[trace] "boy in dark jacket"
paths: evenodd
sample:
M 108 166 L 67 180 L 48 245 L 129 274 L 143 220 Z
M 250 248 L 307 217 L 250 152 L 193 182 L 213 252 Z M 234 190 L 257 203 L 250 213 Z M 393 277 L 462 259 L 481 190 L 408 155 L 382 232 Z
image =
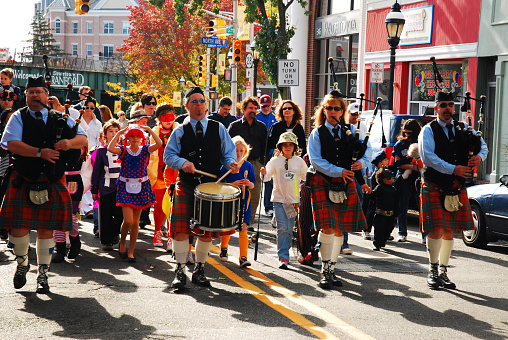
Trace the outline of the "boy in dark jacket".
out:
M 373 222 L 374 232 L 374 250 L 379 250 L 384 247 L 394 227 L 394 223 L 398 215 L 398 206 L 399 206 L 397 189 L 393 185 L 394 179 L 394 175 L 392 171 L 383 167 L 376 172 L 376 179 L 379 184 L 375 188 L 372 193 L 372 198 L 375 202 L 375 210 Z

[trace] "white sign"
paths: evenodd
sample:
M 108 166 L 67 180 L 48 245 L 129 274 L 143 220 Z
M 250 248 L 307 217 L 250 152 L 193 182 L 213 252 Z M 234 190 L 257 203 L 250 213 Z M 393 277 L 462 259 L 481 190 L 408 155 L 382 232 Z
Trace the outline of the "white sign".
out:
M 278 62 L 278 86 L 280 87 L 299 86 L 299 60 L 294 59 L 288 60 L 280 59 Z
M 251 53 L 247 53 L 245 59 L 246 63 L 246 67 L 247 69 L 251 69 L 253 66 L 253 57 Z
M 9 49 L 7 48 L 0 48 L 0 62 L 7 62 L 9 59 Z
M 371 78 L 370 82 L 373 83 L 383 83 L 384 65 L 383 63 L 372 63 L 371 66 Z
M 429 5 L 429 6 L 407 9 L 401 11 L 405 19 L 405 23 L 400 38 L 399 46 L 432 43 L 433 25 L 433 19 L 434 5 Z
M 246 78 L 251 78 L 253 74 L 253 69 L 251 68 L 247 68 L 246 71 Z

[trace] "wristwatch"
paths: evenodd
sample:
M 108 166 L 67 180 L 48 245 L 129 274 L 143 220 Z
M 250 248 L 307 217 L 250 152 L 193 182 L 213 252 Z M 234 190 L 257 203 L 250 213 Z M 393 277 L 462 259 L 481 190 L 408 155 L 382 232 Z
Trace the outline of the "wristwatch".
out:
M 39 148 L 39 149 L 36 154 L 36 157 L 40 158 L 41 157 L 42 149 L 43 148 Z

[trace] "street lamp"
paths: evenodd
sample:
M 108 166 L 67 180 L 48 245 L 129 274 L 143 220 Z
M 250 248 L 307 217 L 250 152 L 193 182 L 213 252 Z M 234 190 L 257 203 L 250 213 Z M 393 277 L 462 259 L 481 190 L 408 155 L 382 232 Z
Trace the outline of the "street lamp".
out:
M 180 111 L 182 115 L 184 112 L 183 101 L 184 91 L 184 87 L 186 83 L 186 81 L 184 77 L 182 76 L 179 81 L 181 89 L 181 96 Z
M 254 76 L 253 81 L 253 92 L 251 93 L 256 93 L 259 99 L 261 91 L 261 90 L 257 88 L 257 73 L 258 65 L 260 60 L 260 56 L 259 52 L 255 47 L 255 40 L 254 40 L 251 45 L 251 49 L 253 57 Z
M 405 21 L 404 16 L 401 12 L 401 7 L 397 1 L 392 5 L 390 13 L 387 16 L 385 20 L 388 36 L 388 42 L 390 46 L 390 79 L 388 96 L 389 104 L 389 109 L 392 110 L 393 108 L 393 87 L 394 79 L 395 59 L 395 55 L 396 49 L 400 41 L 400 36 L 404 26 Z
M 152 84 L 150 87 L 151 93 L 152 95 L 155 94 L 155 89 L 156 89 L 155 85 Z

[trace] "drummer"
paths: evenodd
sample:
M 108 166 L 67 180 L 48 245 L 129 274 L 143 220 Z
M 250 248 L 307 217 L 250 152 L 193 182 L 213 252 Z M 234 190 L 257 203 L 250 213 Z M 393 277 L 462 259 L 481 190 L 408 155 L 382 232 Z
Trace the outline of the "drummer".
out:
M 186 105 L 189 115 L 179 127 L 174 130 L 164 151 L 164 161 L 169 167 L 179 171 L 175 189 L 170 221 L 170 234 L 173 239 L 173 250 L 175 254 L 177 264 L 175 277 L 172 283 L 173 288 L 180 289 L 185 287 L 187 278 L 184 271 L 190 235 L 199 234 L 195 249 L 195 265 L 192 275 L 192 282 L 201 286 L 210 286 L 210 282 L 204 274 L 204 265 L 212 246 L 211 237 L 219 236 L 223 233 L 214 233 L 214 235 L 209 231 L 204 232 L 198 229 L 191 229 L 189 222 L 193 216 L 194 204 L 194 188 L 201 183 L 212 182 L 217 179 L 196 173 L 196 169 L 215 175 L 219 179 L 221 164 L 236 173 L 240 170 L 236 160 L 236 147 L 223 125 L 217 122 L 206 118 L 207 106 L 203 91 L 198 87 L 190 87 L 185 94 Z

